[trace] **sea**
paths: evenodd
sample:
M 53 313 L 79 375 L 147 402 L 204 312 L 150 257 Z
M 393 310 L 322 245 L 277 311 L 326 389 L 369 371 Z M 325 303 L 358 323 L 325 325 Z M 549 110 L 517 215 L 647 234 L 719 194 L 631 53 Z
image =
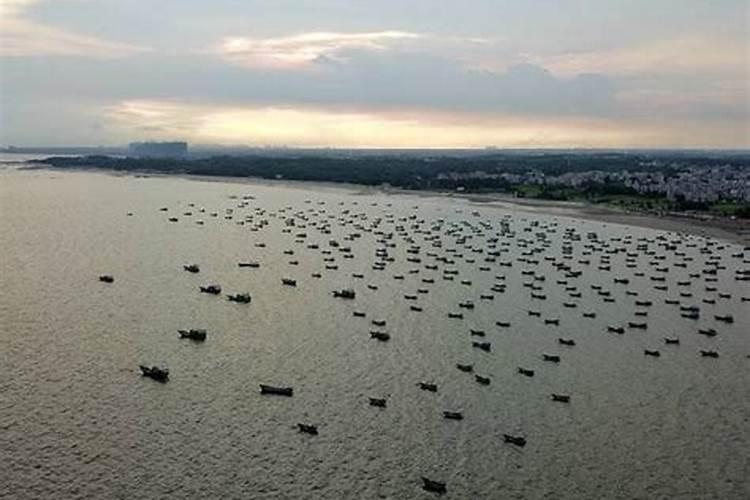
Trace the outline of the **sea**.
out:
M 726 240 L 552 215 L 522 207 L 487 205 L 456 197 L 397 194 L 349 186 L 191 178 L 29 168 L 20 156 L 4 155 L 0 167 L 0 499 L 433 499 L 750 499 L 750 251 Z M 142 375 L 140 365 L 169 369 L 166 384 Z M 260 384 L 294 388 L 292 397 L 261 394 Z M 206 329 L 205 342 L 180 338 L 179 329 Z M 444 494 L 425 490 L 423 477 L 446 485 Z M 252 295 L 248 305 L 227 300 L 238 292 Z M 201 293 L 200 286 L 221 285 L 221 295 Z M 356 292 L 353 300 L 333 296 L 343 288 Z M 300 423 L 317 427 L 317 435 L 300 432 Z M 387 342 L 372 337 L 373 330 L 389 334 Z M 385 398 L 385 407 L 371 406 L 370 398 Z M 685 318 L 691 305 L 699 312 L 697 319 Z M 445 412 L 460 412 L 462 420 L 446 419 Z M 420 383 L 436 384 L 435 392 L 420 389 Z M 569 396 L 568 403 L 553 400 L 552 394 Z M 258 268 L 239 267 L 240 262 L 257 262 Z M 524 438 L 522 447 L 506 438 Z M 198 264 L 198 274 L 183 269 Z

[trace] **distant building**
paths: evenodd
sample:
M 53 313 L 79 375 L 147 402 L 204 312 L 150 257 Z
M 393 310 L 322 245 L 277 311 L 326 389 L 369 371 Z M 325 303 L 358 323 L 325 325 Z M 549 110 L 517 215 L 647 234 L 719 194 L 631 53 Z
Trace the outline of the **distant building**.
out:
M 129 144 L 128 152 L 129 156 L 138 157 L 183 157 L 187 155 L 188 150 L 188 146 L 187 142 L 175 141 L 177 142 L 135 142 Z

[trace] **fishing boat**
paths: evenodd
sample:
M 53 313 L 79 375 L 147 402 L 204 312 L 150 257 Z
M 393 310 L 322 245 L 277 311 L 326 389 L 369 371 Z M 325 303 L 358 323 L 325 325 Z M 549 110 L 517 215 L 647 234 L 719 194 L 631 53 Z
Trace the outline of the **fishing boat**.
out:
M 164 369 L 154 366 L 139 365 L 142 375 L 153 379 L 160 382 L 167 382 L 169 378 L 169 370 L 165 368 Z
M 429 479 L 425 477 L 422 477 L 423 484 L 422 488 L 427 491 L 440 494 L 444 494 L 447 492 L 446 483 L 433 480 Z
M 111 283 L 115 282 L 114 281 L 114 277 L 110 275 L 100 275 L 98 279 L 99 279 L 100 282 Z
M 551 397 L 553 401 L 566 403 L 570 402 L 570 396 L 556 393 L 551 393 Z
M 231 294 L 227 296 L 228 300 L 233 302 L 242 303 L 246 303 L 244 304 L 250 303 L 252 299 L 249 293 L 238 293 L 237 294 L 231 295 Z
M 417 384 L 422 390 L 432 392 L 437 392 L 437 385 L 433 383 L 421 382 Z
M 282 387 L 274 386 L 263 384 L 259 384 L 261 394 L 276 395 L 291 397 L 293 394 L 293 387 Z
M 461 412 L 449 411 L 445 411 L 443 412 L 444 418 L 454 420 L 462 420 L 463 416 Z
M 192 340 L 201 342 L 206 340 L 207 333 L 205 329 L 190 329 L 188 330 L 177 330 L 181 338 L 186 338 Z
M 374 398 L 370 397 L 369 400 L 369 404 L 370 406 L 381 407 L 386 407 L 386 399 L 384 398 Z
M 520 436 L 515 436 L 507 434 L 503 434 L 504 442 L 512 444 L 521 447 L 525 446 L 527 442 L 525 438 Z
M 221 286 L 217 285 L 209 285 L 205 286 L 199 286 L 200 291 L 204 293 L 212 294 L 216 295 L 220 294 L 222 290 Z
M 338 298 L 349 299 L 354 299 L 356 295 L 355 291 L 352 289 L 343 289 L 339 290 L 334 290 L 333 292 L 333 296 Z
M 200 270 L 199 266 L 195 264 L 192 264 L 188 265 L 183 265 L 184 270 L 193 273 L 198 273 Z
M 528 369 L 526 369 L 522 367 L 518 367 L 517 369 L 518 373 L 519 373 L 528 377 L 533 377 L 535 373 L 534 370 Z
M 297 425 L 301 433 L 305 433 L 313 435 L 318 435 L 318 431 L 317 426 L 308 424 L 298 423 Z
M 473 365 L 469 364 L 460 364 L 460 363 L 455 366 L 460 370 L 460 371 L 469 373 L 474 371 L 473 370 Z

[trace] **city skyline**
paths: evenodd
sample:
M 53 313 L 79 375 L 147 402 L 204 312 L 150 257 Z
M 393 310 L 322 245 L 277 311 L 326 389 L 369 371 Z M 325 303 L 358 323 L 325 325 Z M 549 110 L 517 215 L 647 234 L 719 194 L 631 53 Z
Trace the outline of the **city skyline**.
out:
M 750 148 L 750 103 L 748 3 L 741 1 L 600 2 L 572 0 L 551 5 L 546 2 L 475 1 L 463 4 L 435 1 L 355 3 L 339 0 L 211 2 L 162 1 L 156 6 L 142 1 L 0 0 L 0 145 L 120 145 L 139 140 L 180 140 L 206 144 L 317 147 L 452 147 L 713 148 L 742 149 Z

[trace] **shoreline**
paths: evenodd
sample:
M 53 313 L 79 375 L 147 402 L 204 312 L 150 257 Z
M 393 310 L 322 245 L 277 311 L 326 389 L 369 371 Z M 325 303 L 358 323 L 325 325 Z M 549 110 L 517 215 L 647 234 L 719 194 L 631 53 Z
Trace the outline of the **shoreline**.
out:
M 519 198 L 503 193 L 462 193 L 427 190 L 409 190 L 398 188 L 388 188 L 347 183 L 310 181 L 282 179 L 268 179 L 256 177 L 242 177 L 199 175 L 181 173 L 141 172 L 125 171 L 97 168 L 60 168 L 45 164 L 33 167 L 22 167 L 27 170 L 43 169 L 56 172 L 65 171 L 93 172 L 120 177 L 165 178 L 181 178 L 187 180 L 207 182 L 221 182 L 233 184 L 250 184 L 268 186 L 282 186 L 300 189 L 320 189 L 344 191 L 356 195 L 375 194 L 411 196 L 427 198 L 447 198 L 460 199 L 479 207 L 488 205 L 531 213 L 542 213 L 551 215 L 599 222 L 633 226 L 719 239 L 743 246 L 750 246 L 750 220 L 736 220 L 716 218 L 709 220 L 626 212 L 609 207 L 578 202 L 559 201 L 528 198 Z

